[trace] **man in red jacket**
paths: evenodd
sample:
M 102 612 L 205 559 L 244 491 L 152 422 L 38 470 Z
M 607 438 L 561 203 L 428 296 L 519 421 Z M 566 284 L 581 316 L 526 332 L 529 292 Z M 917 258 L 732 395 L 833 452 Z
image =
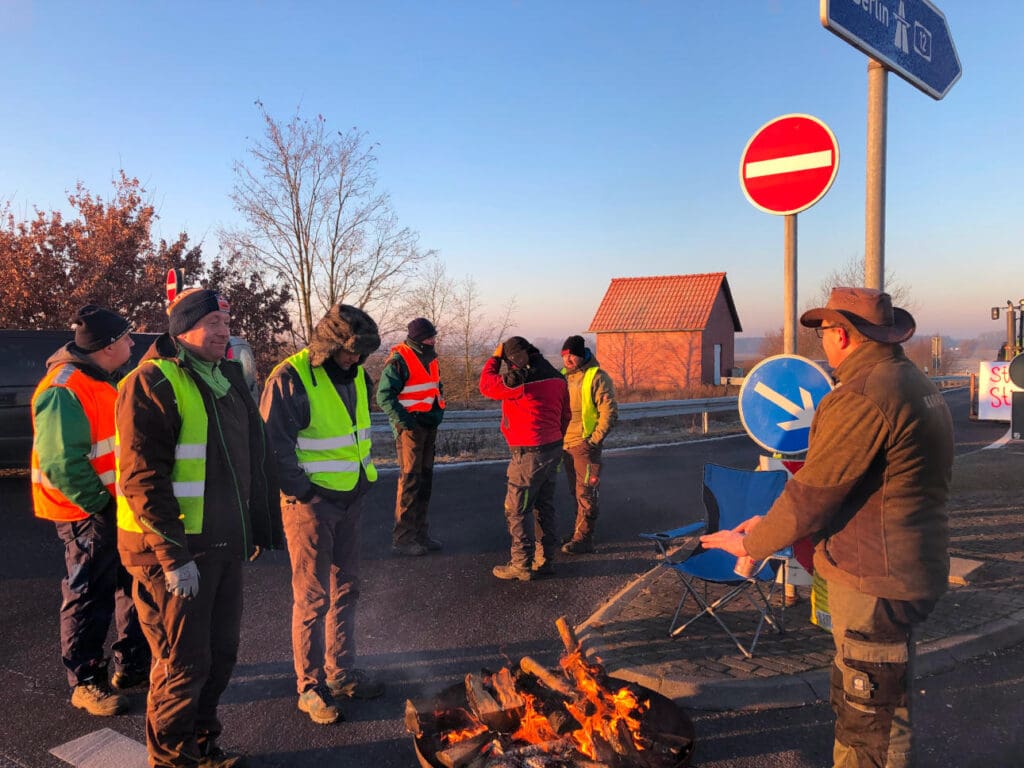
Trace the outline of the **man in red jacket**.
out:
M 562 443 L 571 415 L 567 384 L 558 371 L 524 338 L 515 335 L 499 345 L 482 370 L 479 386 L 482 395 L 502 402 L 501 430 L 510 448 L 511 456 L 507 472 L 507 490 L 504 508 L 511 539 L 511 558 L 508 564 L 495 566 L 492 572 L 496 578 L 529 581 L 535 576 L 554 573 L 552 558 L 558 542 L 555 530 L 555 511 L 553 501 L 556 473 L 561 459 Z M 534 526 L 527 525 L 530 512 L 534 515 Z M 500 373 L 503 361 L 506 365 L 505 374 Z

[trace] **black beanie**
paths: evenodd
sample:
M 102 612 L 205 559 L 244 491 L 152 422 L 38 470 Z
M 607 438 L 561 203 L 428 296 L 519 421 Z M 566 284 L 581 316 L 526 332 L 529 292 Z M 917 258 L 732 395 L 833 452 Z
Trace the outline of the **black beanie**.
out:
M 435 326 L 428 320 L 422 317 L 418 317 L 409 322 L 407 327 L 409 340 L 416 342 L 421 342 L 425 340 L 436 336 L 437 332 Z
M 178 295 L 166 310 L 169 317 L 169 334 L 173 337 L 190 330 L 204 317 L 212 312 L 223 311 L 230 312 L 230 305 L 224 297 L 215 291 L 199 288 L 191 288 Z
M 573 335 L 566 339 L 562 346 L 563 353 L 567 351 L 573 355 L 582 358 L 586 358 L 586 351 L 585 342 L 582 336 L 578 335 Z
M 86 352 L 95 352 L 114 343 L 131 330 L 131 324 L 115 312 L 92 304 L 80 308 L 72 321 L 72 326 L 75 330 L 75 346 Z
M 518 368 L 525 368 L 529 363 L 529 359 L 531 355 L 538 354 L 539 350 L 535 347 L 527 340 L 520 336 L 512 336 L 503 343 L 503 358 L 512 365 Z

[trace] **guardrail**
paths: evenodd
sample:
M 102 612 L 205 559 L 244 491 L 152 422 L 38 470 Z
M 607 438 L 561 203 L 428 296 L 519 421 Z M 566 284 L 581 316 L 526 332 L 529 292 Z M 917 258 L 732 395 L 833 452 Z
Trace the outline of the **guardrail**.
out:
M 736 411 L 738 407 L 738 396 L 716 398 L 654 401 L 635 403 L 621 403 L 618 407 L 620 420 L 624 421 L 692 414 L 702 414 L 704 431 L 708 432 L 708 413 Z M 445 431 L 472 429 L 497 429 L 500 422 L 500 409 L 480 410 L 448 410 L 439 429 Z M 930 377 L 941 388 L 966 385 L 971 377 L 967 375 Z M 372 413 L 371 418 L 373 432 L 391 431 L 384 413 Z

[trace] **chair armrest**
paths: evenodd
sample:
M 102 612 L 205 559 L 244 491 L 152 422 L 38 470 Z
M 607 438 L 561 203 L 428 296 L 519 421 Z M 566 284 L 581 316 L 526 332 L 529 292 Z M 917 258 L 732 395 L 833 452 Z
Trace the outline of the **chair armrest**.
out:
M 702 521 L 677 528 L 659 532 L 638 534 L 640 538 L 657 541 L 666 541 L 678 538 L 689 536 L 706 527 L 706 522 Z

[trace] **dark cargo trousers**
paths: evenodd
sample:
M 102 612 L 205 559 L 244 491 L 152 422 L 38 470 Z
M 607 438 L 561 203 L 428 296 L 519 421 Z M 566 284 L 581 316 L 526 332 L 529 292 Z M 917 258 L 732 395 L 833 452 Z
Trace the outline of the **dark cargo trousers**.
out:
M 292 624 L 291 628 L 294 664 L 299 694 L 320 684 L 343 677 L 352 669 L 356 655 L 355 636 L 355 617 L 360 588 L 360 522 L 362 503 L 361 497 L 346 505 L 322 498 L 313 504 L 286 500 L 282 507 L 284 528 L 291 562 L 293 599 Z
M 601 470 L 601 457 L 602 449 L 585 442 L 565 449 L 563 455 L 563 463 L 570 493 L 576 506 L 575 524 L 572 539 L 579 541 L 588 541 L 592 539 L 599 512 L 599 490 Z
M 431 494 L 437 432 L 437 428 L 418 426 L 414 429 L 402 429 L 396 433 L 396 452 L 399 469 L 392 545 L 399 546 L 415 543 L 425 544 L 429 537 L 427 515 Z
M 116 546 L 116 525 L 112 514 L 100 513 L 79 521 L 55 523 L 57 533 L 65 547 L 66 576 L 62 581 L 62 601 L 60 612 L 61 650 L 70 688 L 96 675 L 106 675 L 103 645 L 113 618 L 115 625 L 115 640 L 111 649 L 115 669 L 144 670 L 149 666 L 149 652 L 131 595 L 131 577 L 122 566 Z
M 833 759 L 835 768 L 906 768 L 912 765 L 911 693 L 913 681 L 914 642 L 913 628 L 928 616 L 936 600 L 910 601 L 890 600 L 867 595 L 832 579 L 828 584 L 828 599 L 836 651 L 831 672 L 831 702 L 836 719 Z
M 548 445 L 528 448 L 510 447 L 511 457 L 507 471 L 507 489 L 504 510 L 511 539 L 511 565 L 529 569 L 535 557 L 535 544 L 541 544 L 537 549 L 539 558 L 541 551 L 545 561 L 552 562 L 558 544 L 555 526 L 555 508 L 553 502 L 557 472 L 562 456 L 561 443 L 553 443 Z
M 208 742 L 215 741 L 223 729 L 216 713 L 221 695 L 227 686 L 237 659 L 242 609 L 242 561 L 234 558 L 211 558 L 204 554 L 195 559 L 199 572 L 199 593 L 191 599 L 180 598 L 167 591 L 161 566 L 131 566 L 127 569 L 135 579 L 134 595 L 141 623 L 153 656 L 146 716 L 147 745 L 150 765 L 156 768 L 196 767 Z

